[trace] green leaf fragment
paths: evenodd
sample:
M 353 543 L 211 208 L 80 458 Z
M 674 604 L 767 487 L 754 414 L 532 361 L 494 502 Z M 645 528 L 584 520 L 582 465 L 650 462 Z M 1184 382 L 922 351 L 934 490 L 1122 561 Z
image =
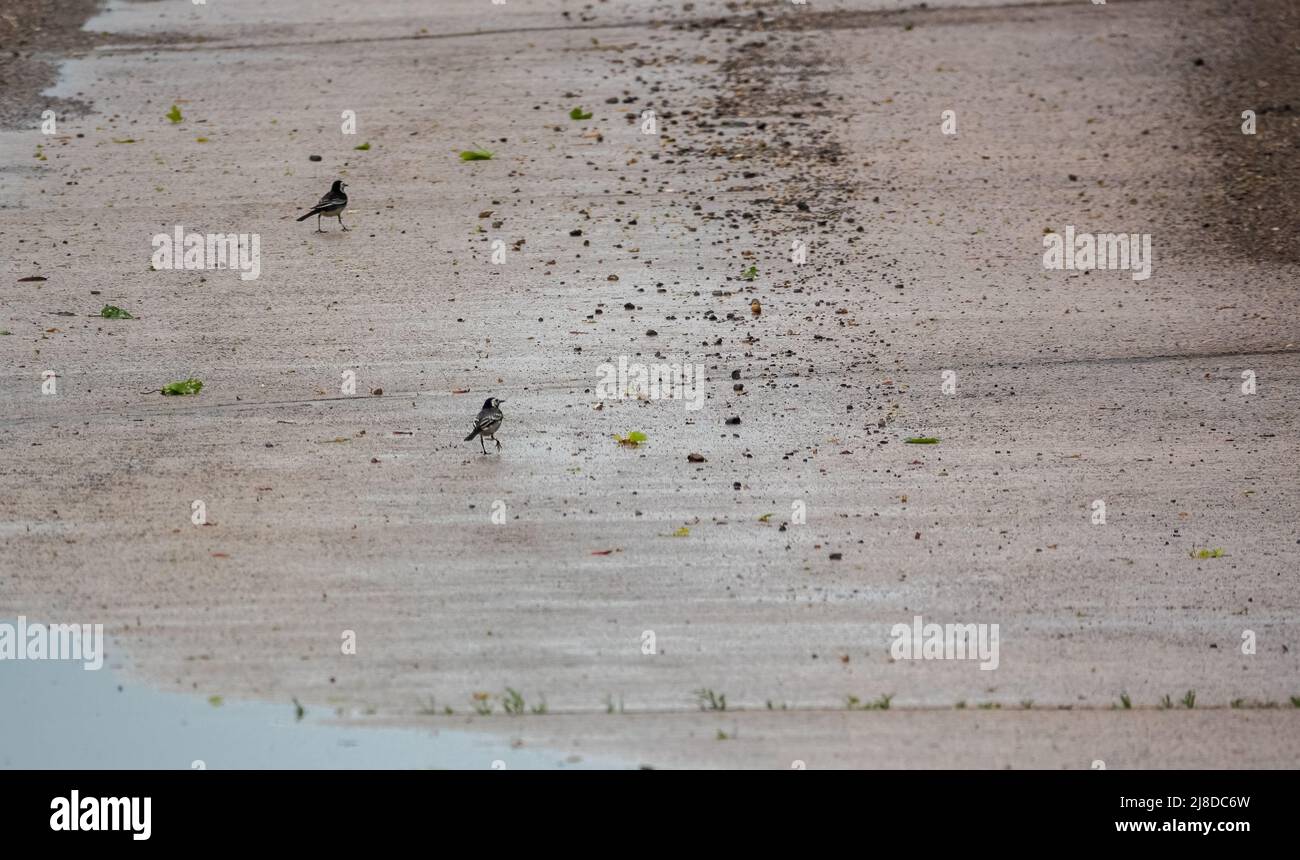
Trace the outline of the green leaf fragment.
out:
M 171 383 L 163 387 L 160 392 L 164 395 L 175 396 L 181 396 L 194 395 L 199 393 L 203 386 L 203 382 L 195 378 L 190 378 L 185 380 Z

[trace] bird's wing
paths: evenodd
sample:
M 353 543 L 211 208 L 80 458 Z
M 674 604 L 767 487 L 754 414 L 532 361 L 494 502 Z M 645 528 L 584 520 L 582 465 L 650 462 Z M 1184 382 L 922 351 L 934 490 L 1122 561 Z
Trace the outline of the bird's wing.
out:
M 493 420 L 490 412 L 483 410 L 476 417 L 474 421 L 472 430 L 466 438 L 465 436 L 465 441 L 469 441 L 482 432 L 484 428 L 492 424 Z
M 328 208 L 339 203 L 346 202 L 346 197 L 339 197 L 332 194 L 327 194 L 322 197 L 314 209 Z

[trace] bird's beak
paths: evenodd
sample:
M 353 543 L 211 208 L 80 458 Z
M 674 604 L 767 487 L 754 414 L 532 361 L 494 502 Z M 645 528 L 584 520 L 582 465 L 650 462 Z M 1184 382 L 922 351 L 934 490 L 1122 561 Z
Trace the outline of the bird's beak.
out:
M 505 402 L 505 399 L 498 399 L 498 403 L 502 403 Z

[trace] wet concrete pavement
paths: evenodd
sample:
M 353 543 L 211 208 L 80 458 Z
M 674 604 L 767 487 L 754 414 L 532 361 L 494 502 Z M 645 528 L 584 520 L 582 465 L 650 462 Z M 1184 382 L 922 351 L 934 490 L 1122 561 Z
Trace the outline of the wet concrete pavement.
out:
M 1295 128 L 1289 112 L 1262 115 L 1260 140 L 1240 135 L 1231 82 L 1199 80 L 1233 67 L 1252 21 L 1234 4 L 1149 2 L 880 11 L 861 4 L 443 4 L 231 3 L 117 4 L 90 29 L 167 36 L 156 48 L 124 43 L 66 63 L 57 95 L 87 99 L 94 112 L 64 120 L 54 140 L 32 130 L 0 134 L 0 240 L 7 266 L 0 347 L 6 465 L 0 473 L 0 612 L 104 623 L 123 646 L 109 661 L 148 683 L 210 695 L 339 706 L 386 724 L 455 726 L 663 766 L 829 766 L 1256 767 L 1300 762 L 1297 655 L 1296 268 L 1270 227 L 1291 230 L 1286 206 L 1241 218 L 1224 202 L 1226 147 L 1268 147 Z M 246 281 L 229 271 L 150 271 L 150 237 L 179 223 L 191 231 L 259 233 L 261 277 Z M 1152 234 L 1154 273 L 1044 271 L 1042 235 L 1066 229 Z M 891 660 L 891 628 L 913 620 L 1000 625 L 1000 663 Z M 597 399 L 604 363 L 703 364 L 705 403 Z M 316 233 L 295 219 L 339 176 L 349 184 L 348 232 Z M 500 454 L 461 441 L 484 397 L 506 397 Z M 1295 83 L 1293 66 L 1251 68 L 1261 100 Z M 193 375 L 205 383 L 197 397 L 159 397 L 158 387 Z M 506 687 L 546 713 L 505 716 Z M 104 303 L 125 307 L 137 320 L 92 318 Z M 698 710 L 707 690 L 726 697 L 727 712 Z M 466 163 L 457 153 L 481 145 L 495 157 Z M 340 134 L 344 110 L 356 111 L 357 134 Z M 41 394 L 44 371 L 56 371 L 58 395 Z M 957 134 L 942 134 L 942 111 L 956 111 Z M 193 501 L 202 500 L 209 525 L 192 525 Z M 614 440 L 636 430 L 649 439 L 635 448 Z

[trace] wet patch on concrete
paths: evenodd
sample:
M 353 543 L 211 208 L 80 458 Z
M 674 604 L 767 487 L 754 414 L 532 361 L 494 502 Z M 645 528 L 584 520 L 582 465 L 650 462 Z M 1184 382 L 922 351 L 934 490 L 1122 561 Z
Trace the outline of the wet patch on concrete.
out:
M 30 128 L 39 124 L 42 110 L 83 114 L 88 110 L 85 102 L 73 99 L 45 99 L 40 94 L 57 81 L 57 61 L 60 56 L 87 49 L 95 43 L 93 35 L 80 29 L 96 10 L 99 0 L 69 0 L 52 4 L 43 0 L 10 0 L 0 17 L 0 41 L 5 49 L 0 55 L 0 128 Z
M 0 769 L 566 769 L 622 766 L 612 758 L 591 759 L 543 749 L 525 748 L 497 736 L 447 729 L 431 732 L 419 729 L 361 726 L 343 721 L 345 715 L 328 708 L 249 701 L 226 701 L 223 697 L 161 692 L 130 680 L 111 666 L 88 672 L 80 661 L 8 659 L 0 661 L 0 689 L 4 692 L 0 714 Z

